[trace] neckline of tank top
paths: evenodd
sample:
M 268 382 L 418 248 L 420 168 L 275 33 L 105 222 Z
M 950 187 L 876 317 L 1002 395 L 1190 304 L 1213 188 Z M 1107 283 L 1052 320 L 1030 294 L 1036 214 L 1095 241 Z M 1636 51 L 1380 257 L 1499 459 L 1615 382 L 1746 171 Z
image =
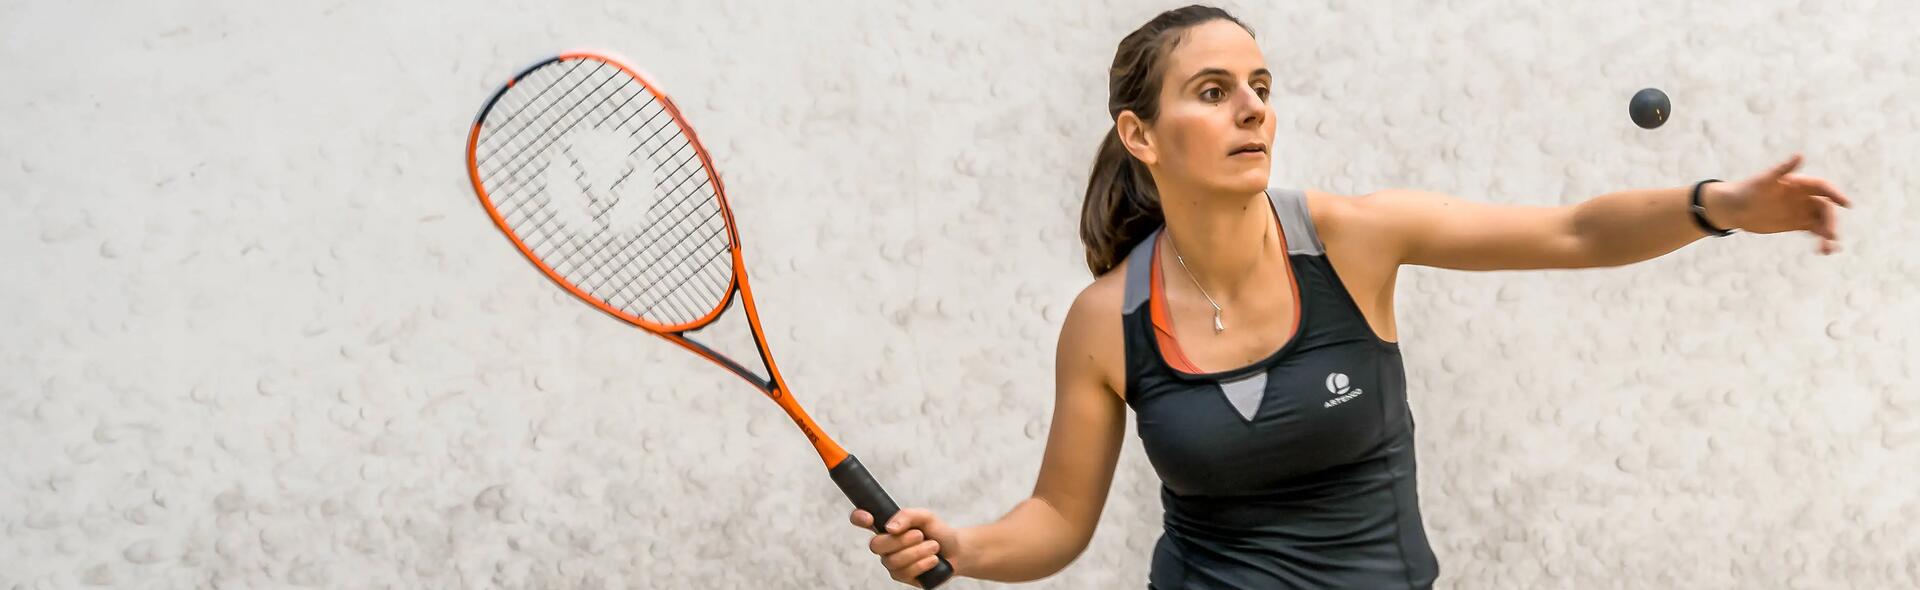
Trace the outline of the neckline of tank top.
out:
M 1179 379 L 1191 382 L 1216 382 L 1237 380 L 1269 369 L 1289 352 L 1306 332 L 1311 317 L 1305 311 L 1305 296 L 1299 286 L 1299 277 L 1292 256 L 1287 246 L 1284 224 L 1280 222 L 1278 209 L 1273 209 L 1275 226 L 1280 235 L 1283 262 L 1288 279 L 1288 287 L 1294 294 L 1296 320 L 1293 332 L 1280 346 L 1266 356 L 1251 363 L 1238 367 L 1214 372 L 1194 373 L 1181 370 L 1168 361 L 1155 333 L 1152 318 L 1152 307 L 1162 302 L 1163 292 L 1152 288 L 1152 281 L 1148 281 L 1148 295 L 1147 310 L 1148 332 L 1147 337 L 1154 362 Z M 1161 253 L 1160 239 L 1168 239 L 1163 227 L 1156 239 L 1149 261 L 1153 272 L 1159 272 Z

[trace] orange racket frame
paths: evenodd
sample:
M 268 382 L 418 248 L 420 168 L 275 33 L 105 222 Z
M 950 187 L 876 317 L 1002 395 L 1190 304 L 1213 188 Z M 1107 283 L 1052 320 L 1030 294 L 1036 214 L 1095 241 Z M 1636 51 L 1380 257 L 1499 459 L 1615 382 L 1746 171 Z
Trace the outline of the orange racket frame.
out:
M 814 447 L 835 482 L 855 505 L 874 516 L 874 530 L 884 533 L 884 525 L 899 508 L 859 462 L 819 428 L 792 395 L 772 358 L 757 312 L 744 264 L 743 249 L 722 182 L 708 153 L 673 101 L 646 75 L 609 51 L 571 50 L 538 61 L 522 69 L 489 97 L 472 124 L 465 148 L 467 169 L 476 196 L 496 227 L 505 235 L 516 249 L 544 275 L 578 299 L 611 316 L 685 348 L 748 381 L 783 409 Z M 577 59 L 595 60 L 615 67 L 638 81 L 667 112 L 700 160 L 715 195 L 726 230 L 733 267 L 729 287 L 714 308 L 685 323 L 664 325 L 630 314 L 574 285 L 540 258 L 513 230 L 503 213 L 496 206 L 482 178 L 478 150 L 486 119 L 499 99 L 530 74 L 553 63 Z M 761 378 L 741 364 L 688 337 L 687 333 L 707 327 L 732 307 L 737 292 L 768 378 Z M 924 588 L 935 588 L 954 575 L 950 563 L 941 555 L 935 567 L 916 578 Z

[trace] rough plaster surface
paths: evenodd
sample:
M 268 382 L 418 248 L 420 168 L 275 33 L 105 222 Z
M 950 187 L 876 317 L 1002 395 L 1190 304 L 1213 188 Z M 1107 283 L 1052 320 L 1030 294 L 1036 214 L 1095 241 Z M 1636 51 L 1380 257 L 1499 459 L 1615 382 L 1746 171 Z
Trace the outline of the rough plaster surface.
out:
M 132 587 L 888 588 L 816 458 L 771 403 L 673 346 L 597 315 L 537 277 L 490 227 L 468 191 L 459 153 L 471 115 L 494 83 L 536 55 L 579 44 L 614 48 L 636 59 L 678 96 L 728 178 L 774 348 L 803 402 L 907 504 L 930 506 L 962 525 L 994 519 L 1029 491 L 1049 426 L 1053 342 L 1067 304 L 1086 280 L 1074 231 L 1079 192 L 1104 119 L 1104 69 L 1120 36 L 1169 4 L 1141 2 L 359 2 L 0 2 L 0 200 L 0 588 Z M 1279 76 L 1275 184 L 1357 192 L 1404 186 L 1505 203 L 1564 204 L 1612 190 L 1747 174 L 1795 150 L 1858 197 L 1842 256 L 1818 258 L 1806 237 L 1737 236 L 1622 269 L 1471 274 L 1408 268 L 1397 299 L 1419 437 L 1423 506 L 1446 588 L 1910 588 L 1920 585 L 1920 301 L 1919 210 L 1905 194 L 1920 182 L 1920 4 L 1904 1 L 1632 2 L 1237 2 Z M 1095 543 L 1073 566 L 1033 588 L 1140 588 L 1159 527 L 1155 477 L 1132 437 Z M 1628 124 L 1627 97 L 1648 85 L 1674 96 L 1675 119 L 1654 133 Z

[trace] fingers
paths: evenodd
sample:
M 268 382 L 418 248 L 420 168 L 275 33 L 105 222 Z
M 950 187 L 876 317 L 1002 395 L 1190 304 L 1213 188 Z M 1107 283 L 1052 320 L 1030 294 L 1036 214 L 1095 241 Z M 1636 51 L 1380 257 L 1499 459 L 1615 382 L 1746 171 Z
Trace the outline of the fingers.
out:
M 903 574 L 910 578 L 924 572 L 924 568 L 917 571 L 911 571 L 923 561 L 937 554 L 938 550 L 938 542 L 930 540 L 924 540 L 904 549 L 885 556 L 882 561 L 887 569 Z
M 869 550 L 876 555 L 885 557 L 903 550 L 920 544 L 928 540 L 924 533 L 916 529 L 900 534 L 891 534 L 875 535 L 869 542 Z
M 950 539 L 954 533 L 929 510 L 909 508 L 898 511 L 885 523 L 885 531 L 874 535 L 869 541 L 869 551 L 881 557 L 881 561 L 896 581 L 917 586 L 915 578 L 937 566 L 942 547 L 935 537 Z M 849 517 L 849 523 L 869 531 L 874 523 L 873 515 L 863 510 L 854 510 Z
M 874 554 L 885 556 L 928 540 L 928 534 L 920 528 L 935 519 L 929 511 L 916 509 L 906 509 L 898 512 L 887 524 L 887 532 L 875 535 L 870 541 L 869 548 Z M 857 525 L 860 521 L 871 522 L 871 517 L 860 518 L 868 513 L 857 511 L 854 517 Z
M 916 528 L 910 528 L 899 534 L 877 534 L 869 541 L 869 550 L 880 557 L 883 565 L 896 581 L 915 585 L 915 578 L 933 568 L 938 563 L 939 543 L 926 537 L 922 531 Z M 861 519 L 864 514 L 855 514 L 854 520 L 871 522 L 871 518 Z
M 916 579 L 921 575 L 934 568 L 939 562 L 939 557 L 930 555 L 916 562 L 901 572 L 903 577 L 907 578 L 908 583 L 917 587 L 919 586 Z M 940 548 L 936 545 L 933 550 L 936 554 Z
M 1838 252 L 1840 248 L 1838 232 L 1837 206 L 1828 202 L 1822 202 L 1819 207 L 1819 212 L 1813 227 L 1810 231 L 1821 238 L 1818 250 L 1821 255 L 1828 255 Z
M 1823 256 L 1834 254 L 1842 251 L 1842 246 L 1840 242 L 1834 239 L 1822 238 L 1818 240 L 1817 253 Z
M 1797 174 L 1792 174 L 1782 178 L 1783 181 L 1797 186 L 1815 195 L 1826 197 L 1842 207 L 1852 207 L 1852 201 L 1830 182 L 1821 178 Z
M 1829 240 L 1838 240 L 1838 208 L 1833 202 L 1824 201 L 1820 204 L 1814 231 L 1818 235 Z
M 936 541 L 926 540 L 908 548 L 885 556 L 882 561 L 886 568 L 902 581 L 908 581 L 932 568 L 937 561 L 934 556 L 938 553 L 939 547 Z
M 1838 241 L 1836 229 L 1830 219 L 1824 219 L 1817 222 L 1807 230 L 1825 241 Z
M 1812 200 L 1816 201 L 1815 208 L 1812 214 L 1813 218 L 1806 229 L 1820 238 L 1816 251 L 1821 255 L 1829 255 L 1840 251 L 1838 228 L 1838 217 L 1840 206 L 1828 197 L 1817 196 Z

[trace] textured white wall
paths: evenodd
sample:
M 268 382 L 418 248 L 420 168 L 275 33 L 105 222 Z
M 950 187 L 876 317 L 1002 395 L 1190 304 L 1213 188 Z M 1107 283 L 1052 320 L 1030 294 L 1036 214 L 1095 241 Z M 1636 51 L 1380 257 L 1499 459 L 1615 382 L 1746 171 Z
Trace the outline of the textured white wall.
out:
M 728 177 L 773 346 L 804 403 L 903 500 L 969 525 L 996 517 L 1031 489 L 1050 413 L 1052 346 L 1066 305 L 1085 281 L 1074 226 L 1085 169 L 1104 129 L 1104 70 L 1121 35 L 1171 4 L 1048 2 L 592 2 L 497 0 L 486 2 L 0 2 L 0 261 L 0 588 L 147 587 L 879 588 L 889 586 L 816 459 L 778 410 L 720 371 L 560 295 L 494 233 L 469 193 L 460 152 L 472 114 L 494 83 L 537 55 L 577 44 L 614 48 L 640 62 L 676 94 Z M 1507 203 L 1567 203 L 1612 190 L 1748 174 L 1796 149 L 1858 197 L 1842 256 L 1819 258 L 1807 237 L 1731 237 L 1619 270 L 1478 274 L 1408 269 L 1398 299 L 1420 445 L 1424 508 L 1447 588 L 1910 588 L 1920 584 L 1920 301 L 1920 209 L 1907 200 L 1920 150 L 1920 5 L 1909 1 L 1630 2 L 1243 2 L 1230 6 L 1255 27 L 1280 83 L 1275 184 L 1357 192 L 1406 186 Z M 1158 527 L 1157 480 L 1131 438 L 1107 513 L 1090 552 L 1038 588 L 1141 588 Z M 1675 119 L 1652 133 L 1630 126 L 1625 102 L 1644 85 L 1674 96 Z

